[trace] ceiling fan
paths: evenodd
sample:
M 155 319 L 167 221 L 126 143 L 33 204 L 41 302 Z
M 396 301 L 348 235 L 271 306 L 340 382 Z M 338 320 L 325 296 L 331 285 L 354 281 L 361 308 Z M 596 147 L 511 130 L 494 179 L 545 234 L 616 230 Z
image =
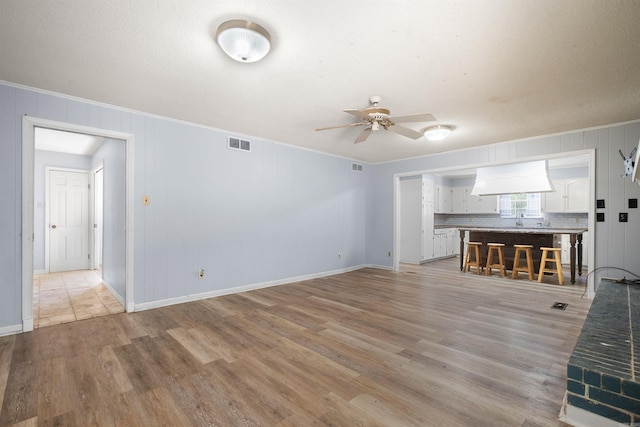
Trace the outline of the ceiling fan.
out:
M 317 131 L 355 126 L 367 126 L 358 136 L 354 142 L 355 144 L 365 141 L 372 132 L 377 132 L 381 128 L 407 137 L 413 139 L 417 139 L 423 136 L 423 133 L 395 124 L 401 122 L 415 122 L 436 121 L 435 117 L 428 113 L 391 117 L 389 109 L 378 107 L 381 100 L 381 96 L 371 96 L 369 100 L 372 106 L 364 110 L 350 109 L 342 110 L 345 112 L 355 116 L 362 121 L 359 122 L 315 129 Z

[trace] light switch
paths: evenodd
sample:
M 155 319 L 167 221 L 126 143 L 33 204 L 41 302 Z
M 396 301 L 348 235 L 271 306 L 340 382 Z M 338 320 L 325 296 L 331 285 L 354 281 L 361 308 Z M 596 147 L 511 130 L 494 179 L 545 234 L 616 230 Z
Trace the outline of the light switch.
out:
M 143 205 L 145 206 L 149 206 L 150 204 L 150 197 L 148 196 L 143 196 Z

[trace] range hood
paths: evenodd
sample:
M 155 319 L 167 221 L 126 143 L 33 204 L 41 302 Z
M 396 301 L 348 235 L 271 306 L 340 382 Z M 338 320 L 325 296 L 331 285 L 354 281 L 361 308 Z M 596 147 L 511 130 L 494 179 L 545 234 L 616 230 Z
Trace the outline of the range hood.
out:
M 533 193 L 550 192 L 555 190 L 548 176 L 547 160 L 540 160 L 531 162 L 501 165 L 479 168 L 477 169 L 476 180 L 471 195 L 477 195 L 475 196 L 526 193 Z

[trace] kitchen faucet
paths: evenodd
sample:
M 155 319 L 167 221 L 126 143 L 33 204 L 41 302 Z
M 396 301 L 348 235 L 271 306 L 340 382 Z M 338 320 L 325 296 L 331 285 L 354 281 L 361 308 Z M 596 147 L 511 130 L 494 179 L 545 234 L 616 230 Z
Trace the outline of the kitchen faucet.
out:
M 520 213 L 517 217 L 516 222 L 516 227 L 523 227 L 523 218 L 522 220 L 523 215 L 521 214 Z

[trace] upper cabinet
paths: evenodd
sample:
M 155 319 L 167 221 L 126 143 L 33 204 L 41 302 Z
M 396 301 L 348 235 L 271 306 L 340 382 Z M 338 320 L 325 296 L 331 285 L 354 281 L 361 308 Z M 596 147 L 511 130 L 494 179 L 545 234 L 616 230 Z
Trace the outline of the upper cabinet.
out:
M 567 179 L 557 179 L 552 181 L 556 191 L 542 194 L 542 210 L 549 213 L 558 212 L 571 212 L 575 213 L 588 212 L 589 206 L 589 182 L 587 177 L 583 178 Z
M 467 197 L 467 211 L 470 213 L 498 213 L 498 197 L 494 195 L 476 196 L 470 194 L 472 188 L 469 187 Z
M 434 202 L 435 192 L 434 180 L 424 177 L 422 179 L 422 198 L 423 202 Z
M 451 213 L 470 213 L 474 214 L 479 213 L 498 213 L 498 207 L 497 196 L 475 196 L 470 194 L 473 187 L 453 187 L 451 193 L 452 202 L 451 203 Z
M 452 213 L 452 192 L 451 188 L 440 184 L 436 184 L 435 186 L 434 205 L 436 213 Z
M 465 187 L 452 187 L 452 213 L 467 213 L 467 197 L 468 189 Z

